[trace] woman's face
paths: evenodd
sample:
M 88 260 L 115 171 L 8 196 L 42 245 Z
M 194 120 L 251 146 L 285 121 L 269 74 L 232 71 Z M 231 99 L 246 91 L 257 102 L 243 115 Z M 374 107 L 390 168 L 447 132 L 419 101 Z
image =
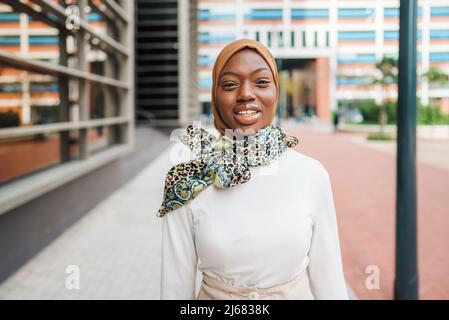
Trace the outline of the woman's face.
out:
M 240 129 L 244 132 L 248 130 L 254 132 L 269 125 L 274 117 L 276 109 L 276 99 L 277 89 L 275 85 L 272 73 L 267 63 L 255 50 L 249 49 L 243 49 L 232 56 L 225 65 L 219 77 L 217 85 L 217 108 L 224 121 L 233 129 Z

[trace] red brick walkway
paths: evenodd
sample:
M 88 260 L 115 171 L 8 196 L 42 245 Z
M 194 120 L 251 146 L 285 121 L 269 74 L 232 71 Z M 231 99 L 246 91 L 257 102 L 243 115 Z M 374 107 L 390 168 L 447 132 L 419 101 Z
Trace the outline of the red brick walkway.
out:
M 340 231 L 341 244 L 346 277 L 352 288 L 360 299 L 392 299 L 394 287 L 395 235 L 395 156 L 350 141 L 343 135 L 316 132 L 308 128 L 288 130 L 292 134 L 303 138 L 297 150 L 319 160 L 327 168 L 331 177 Z M 449 249 L 449 171 L 418 163 L 418 247 L 420 279 L 419 283 L 421 299 L 449 299 Z M 370 264 L 380 268 L 380 290 L 370 290 L 364 285 L 368 275 L 365 271 Z

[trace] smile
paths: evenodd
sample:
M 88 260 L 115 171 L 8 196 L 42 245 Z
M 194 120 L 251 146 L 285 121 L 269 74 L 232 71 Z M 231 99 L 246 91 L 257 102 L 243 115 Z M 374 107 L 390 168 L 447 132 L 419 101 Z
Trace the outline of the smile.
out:
M 244 115 L 246 115 L 255 114 L 259 112 L 255 110 L 243 110 L 241 111 L 237 111 L 237 114 Z
M 249 104 L 247 105 L 239 106 L 235 108 L 234 109 L 234 117 L 237 122 L 242 125 L 251 125 L 257 122 L 259 118 L 260 118 L 262 114 L 261 109 L 258 105 L 253 104 Z

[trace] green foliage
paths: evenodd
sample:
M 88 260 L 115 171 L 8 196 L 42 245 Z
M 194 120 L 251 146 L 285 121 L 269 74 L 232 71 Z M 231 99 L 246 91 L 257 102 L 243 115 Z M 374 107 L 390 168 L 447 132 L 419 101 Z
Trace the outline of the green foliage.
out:
M 390 141 L 395 139 L 389 134 L 387 133 L 377 132 L 375 133 L 371 133 L 367 135 L 367 139 L 369 140 L 386 141 Z
M 394 58 L 390 57 L 386 57 L 384 56 L 380 62 L 376 63 L 376 67 L 380 72 L 380 78 L 374 80 L 373 84 L 380 83 L 378 84 L 384 85 L 383 86 L 388 84 L 397 83 L 398 79 L 398 61 Z
M 388 124 L 392 124 L 396 123 L 397 116 L 396 107 L 396 102 L 390 101 L 386 102 L 385 103 L 385 109 L 387 113 L 388 117 Z
M 374 100 L 370 99 L 369 100 L 346 102 L 346 103 L 359 109 L 362 114 L 364 119 L 363 124 L 376 124 L 387 119 L 387 124 L 395 124 L 397 115 L 396 112 L 396 102 L 384 101 L 383 108 L 386 113 L 387 117 L 380 117 L 380 113 L 382 109 L 382 105 L 377 105 Z M 376 69 L 379 71 L 378 78 L 373 81 L 372 84 L 381 84 L 383 91 L 388 84 L 396 84 L 398 80 L 398 60 L 391 57 L 384 57 L 376 65 Z M 424 106 L 418 100 L 417 109 L 417 120 L 418 124 L 449 124 L 449 116 L 442 113 L 438 105 L 432 105 Z M 422 74 L 422 77 L 427 78 L 430 84 L 435 84 L 444 85 L 449 82 L 449 75 L 437 68 L 431 67 L 426 73 Z
M 449 115 L 444 115 L 441 111 L 440 107 L 438 105 L 434 105 L 424 106 L 420 104 L 418 106 L 418 123 L 421 124 L 449 124 Z
M 369 124 L 373 124 L 378 122 L 379 112 L 379 107 L 375 102 L 374 100 L 365 100 L 360 103 L 359 108 L 359 109 L 362 114 L 364 119 L 363 123 Z
M 422 75 L 422 77 L 427 78 L 430 84 L 435 83 L 442 85 L 446 84 L 449 80 L 449 76 L 438 68 L 434 67 L 431 67 L 427 72 Z
M 418 124 L 449 124 L 449 115 L 442 114 L 440 107 L 437 105 L 429 105 L 425 106 L 418 102 L 417 109 L 417 120 Z M 361 112 L 364 118 L 363 124 L 374 124 L 378 123 L 378 119 L 380 110 L 380 106 L 376 104 L 374 100 L 363 100 L 357 104 L 357 106 Z M 396 102 L 389 101 L 385 103 L 385 108 L 388 115 L 388 124 L 395 124 L 397 115 L 396 108 Z
M 378 123 L 380 108 L 380 106 L 376 104 L 374 100 L 363 100 L 359 105 L 359 109 L 362 114 L 364 119 L 363 123 L 368 124 L 373 124 Z M 394 124 L 396 121 L 396 104 L 393 102 L 385 102 L 385 110 L 388 116 L 388 124 Z

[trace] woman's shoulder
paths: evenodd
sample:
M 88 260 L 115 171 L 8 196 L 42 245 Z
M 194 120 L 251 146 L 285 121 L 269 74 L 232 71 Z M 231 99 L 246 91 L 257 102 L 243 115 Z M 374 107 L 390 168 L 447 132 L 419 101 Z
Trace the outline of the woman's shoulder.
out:
M 324 165 L 320 161 L 297 150 L 288 148 L 286 151 L 286 157 L 287 164 L 290 168 L 288 169 L 292 172 L 299 172 L 314 176 L 315 177 L 328 177 L 328 172 Z

